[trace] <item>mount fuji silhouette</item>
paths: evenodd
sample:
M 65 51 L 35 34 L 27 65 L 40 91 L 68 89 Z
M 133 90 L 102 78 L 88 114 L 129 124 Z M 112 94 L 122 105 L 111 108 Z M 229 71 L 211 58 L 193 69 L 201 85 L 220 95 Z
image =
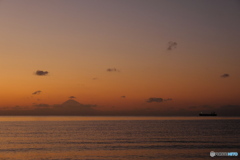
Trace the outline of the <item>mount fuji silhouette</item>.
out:
M 75 100 L 71 99 L 68 100 L 62 103 L 62 106 L 82 106 L 84 105 Z
M 58 108 L 58 109 L 62 110 L 60 109 L 67 111 L 65 112 L 80 113 L 86 113 L 84 112 L 89 113 L 94 112 L 94 109 L 91 107 L 95 107 L 95 105 L 86 104 L 82 104 L 75 100 L 71 99 L 70 99 L 66 101 L 61 104 Z

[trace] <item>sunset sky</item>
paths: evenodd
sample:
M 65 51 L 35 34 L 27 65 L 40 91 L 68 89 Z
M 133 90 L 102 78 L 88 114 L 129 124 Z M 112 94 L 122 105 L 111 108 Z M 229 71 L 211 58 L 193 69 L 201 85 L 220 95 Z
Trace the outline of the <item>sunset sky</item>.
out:
M 127 0 L 0 0 L 0 110 L 13 110 L 17 108 L 26 109 L 34 109 L 38 106 L 45 105 L 45 109 L 49 106 L 62 104 L 70 98 L 82 104 L 95 105 L 95 110 L 108 111 L 143 112 L 147 110 L 163 115 L 169 115 L 173 112 L 177 115 L 184 115 L 191 112 L 227 110 L 230 112 L 237 111 L 233 114 L 240 115 L 240 1 L 236 0 Z M 36 74 L 38 70 L 40 74 Z

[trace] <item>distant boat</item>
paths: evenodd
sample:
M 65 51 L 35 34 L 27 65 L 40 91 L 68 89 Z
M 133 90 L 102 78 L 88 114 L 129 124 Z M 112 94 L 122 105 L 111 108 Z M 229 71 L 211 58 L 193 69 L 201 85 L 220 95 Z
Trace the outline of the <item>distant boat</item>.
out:
M 213 112 L 209 114 L 205 114 L 201 112 L 199 115 L 200 116 L 216 116 L 218 115 L 214 112 Z

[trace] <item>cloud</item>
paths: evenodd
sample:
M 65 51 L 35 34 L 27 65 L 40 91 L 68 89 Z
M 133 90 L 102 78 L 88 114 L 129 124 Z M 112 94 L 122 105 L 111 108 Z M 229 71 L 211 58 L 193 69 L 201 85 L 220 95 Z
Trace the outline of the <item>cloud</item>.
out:
M 30 107 L 28 106 L 23 106 L 15 105 L 17 106 L 7 107 L 1 107 L 0 110 L 5 110 L 14 111 L 12 110 L 20 111 L 24 110 L 25 111 L 30 109 Z M 5 114 L 0 114 L 3 115 Z
M 120 72 L 118 69 L 114 68 L 108 68 L 107 71 L 110 72 Z
M 224 73 L 226 74 L 221 75 L 222 78 L 226 78 L 230 76 L 231 75 Z
M 148 103 L 157 102 L 163 102 L 164 101 L 163 98 L 157 98 L 151 97 L 153 98 L 149 98 L 147 101 Z
M 172 98 L 166 98 L 168 99 L 164 99 L 164 101 L 172 101 Z
M 70 99 L 77 98 L 75 96 L 71 96 L 69 97 Z
M 41 93 L 42 91 L 39 90 L 34 92 L 33 91 L 32 95 L 36 95 Z
M 167 50 L 171 50 L 177 47 L 177 42 L 170 41 L 169 43 L 168 41 L 168 45 Z
M 50 72 L 46 71 L 44 71 L 38 70 L 34 73 L 39 76 L 44 76 L 48 74 Z
M 126 98 L 126 96 L 121 96 L 121 98 Z
M 158 103 L 166 101 L 172 101 L 172 99 L 170 98 L 165 99 L 161 98 L 150 97 L 146 102 L 150 103 L 154 102 L 158 102 Z
M 99 80 L 97 79 L 99 78 L 96 77 L 92 78 L 92 80 Z

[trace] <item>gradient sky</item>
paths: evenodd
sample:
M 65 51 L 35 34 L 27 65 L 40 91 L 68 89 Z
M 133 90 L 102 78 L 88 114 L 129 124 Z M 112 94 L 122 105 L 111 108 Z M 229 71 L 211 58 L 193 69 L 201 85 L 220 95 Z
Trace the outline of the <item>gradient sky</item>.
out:
M 218 108 L 229 105 L 240 109 L 240 1 L 235 0 L 134 0 L 0 0 L 0 108 L 10 108 L 15 106 L 30 107 L 34 104 L 60 104 L 67 100 L 69 96 L 75 96 L 77 101 L 83 104 L 96 104 L 98 110 L 139 110 L 150 109 L 157 110 L 164 115 L 166 111 L 178 111 L 188 110 L 201 111 L 209 107 Z M 148 98 L 163 98 L 162 102 L 147 103 Z M 36 70 L 49 71 L 48 75 L 44 76 L 35 75 Z M 177 46 L 171 50 L 167 50 L 169 42 L 176 42 Z M 107 72 L 109 68 L 116 68 L 117 71 Z M 31 94 L 40 89 L 40 94 Z M 230 76 L 220 77 L 226 73 Z M 169 98 L 173 100 L 163 100 Z

